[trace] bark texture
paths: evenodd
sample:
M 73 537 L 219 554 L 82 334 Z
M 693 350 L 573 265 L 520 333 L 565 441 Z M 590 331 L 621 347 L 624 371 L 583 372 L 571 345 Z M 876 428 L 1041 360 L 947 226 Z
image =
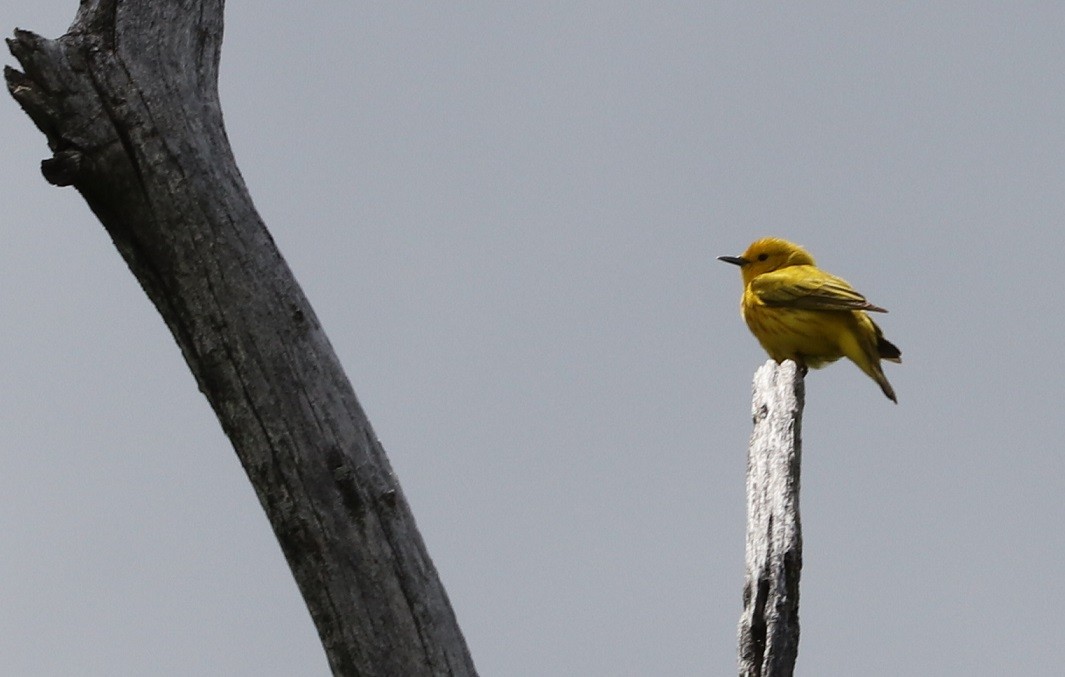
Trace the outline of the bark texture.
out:
M 746 486 L 747 499 L 746 574 L 743 596 L 744 609 L 739 626 L 739 676 L 744 677 L 790 677 L 794 670 L 799 638 L 799 583 L 802 564 L 802 544 L 799 505 L 801 442 L 801 420 L 804 401 L 804 379 L 793 361 L 778 364 L 771 359 L 755 373 L 752 409 L 754 428 L 749 449 Z
M 472 675 L 476 672 L 448 600 L 391 467 L 315 315 L 252 204 L 226 138 L 216 87 L 223 22 L 223 0 L 84 0 L 68 33 L 54 41 L 21 30 L 7 43 L 23 70 L 4 69 L 9 91 L 45 135 L 54 156 L 41 164 L 46 179 L 59 186 L 72 185 L 83 195 L 172 332 L 200 388 L 210 402 L 254 486 L 317 627 L 334 673 L 341 675 Z

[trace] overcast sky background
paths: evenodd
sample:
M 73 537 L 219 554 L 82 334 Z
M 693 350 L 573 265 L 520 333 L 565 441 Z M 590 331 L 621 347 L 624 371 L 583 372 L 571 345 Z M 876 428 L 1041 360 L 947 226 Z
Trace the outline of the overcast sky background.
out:
M 886 366 L 899 406 L 848 362 L 807 378 L 802 490 L 805 539 L 798 675 L 1057 675 L 1065 661 L 1062 633 L 1065 484 L 1061 297 L 1065 274 L 1065 6 L 1058 3 L 748 3 L 742 2 L 300 3 L 228 2 L 221 91 L 230 140 L 255 202 L 324 324 L 403 485 L 482 675 L 508 677 L 733 675 L 743 579 L 744 479 L 752 374 L 766 358 L 739 318 L 740 275 L 714 257 L 741 252 L 755 237 L 774 234 L 802 243 L 830 270 L 891 311 L 880 323 L 906 363 Z M 46 140 L 7 96 L 0 104 L 0 380 L 0 673 L 15 675 L 327 675 L 317 635 L 250 485 L 164 325 L 76 191 L 48 186 L 38 174 Z M 0 25 L 58 37 L 73 19 L 77 2 L 0 0 Z

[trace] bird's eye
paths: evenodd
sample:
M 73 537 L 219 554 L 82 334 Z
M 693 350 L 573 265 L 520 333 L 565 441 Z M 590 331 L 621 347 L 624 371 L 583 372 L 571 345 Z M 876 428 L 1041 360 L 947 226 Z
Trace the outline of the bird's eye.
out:
M 768 259 L 768 254 L 766 253 L 762 253 L 758 255 L 757 260 L 760 261 L 764 261 Z

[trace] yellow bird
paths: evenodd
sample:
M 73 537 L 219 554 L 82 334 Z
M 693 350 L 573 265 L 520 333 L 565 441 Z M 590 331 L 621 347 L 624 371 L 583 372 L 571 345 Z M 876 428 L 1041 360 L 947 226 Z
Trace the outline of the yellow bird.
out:
M 870 303 L 844 280 L 817 268 L 811 255 L 804 248 L 782 239 L 767 237 L 753 242 L 741 256 L 720 256 L 720 260 L 740 266 L 744 287 L 740 311 L 751 331 L 772 359 L 779 363 L 789 359 L 795 361 L 801 369 L 822 367 L 845 356 L 878 383 L 885 395 L 897 404 L 895 392 L 881 369 L 880 359 L 901 363 L 901 351 L 884 337 L 881 330 L 865 312 L 888 312 Z

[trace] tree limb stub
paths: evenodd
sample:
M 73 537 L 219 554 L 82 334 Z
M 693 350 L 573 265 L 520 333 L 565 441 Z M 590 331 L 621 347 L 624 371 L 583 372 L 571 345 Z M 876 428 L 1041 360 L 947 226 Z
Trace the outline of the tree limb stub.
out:
M 390 465 L 315 315 L 252 204 L 226 138 L 217 91 L 223 0 L 84 0 L 68 33 L 54 41 L 20 30 L 7 43 L 23 70 L 4 69 L 9 91 L 45 135 L 55 156 L 41 164 L 47 180 L 57 185 L 72 185 L 83 195 L 172 332 L 200 388 L 210 402 L 254 486 L 314 620 L 334 672 L 341 675 L 475 675 L 475 670 L 447 597 Z
M 749 449 L 746 486 L 747 500 L 746 573 L 743 597 L 744 607 L 739 626 L 739 674 L 743 677 L 789 677 L 793 674 L 799 639 L 799 582 L 802 564 L 802 544 L 799 505 L 801 442 L 801 420 L 804 401 L 804 379 L 793 361 L 778 364 L 770 360 L 755 372 L 752 407 L 754 426 Z

